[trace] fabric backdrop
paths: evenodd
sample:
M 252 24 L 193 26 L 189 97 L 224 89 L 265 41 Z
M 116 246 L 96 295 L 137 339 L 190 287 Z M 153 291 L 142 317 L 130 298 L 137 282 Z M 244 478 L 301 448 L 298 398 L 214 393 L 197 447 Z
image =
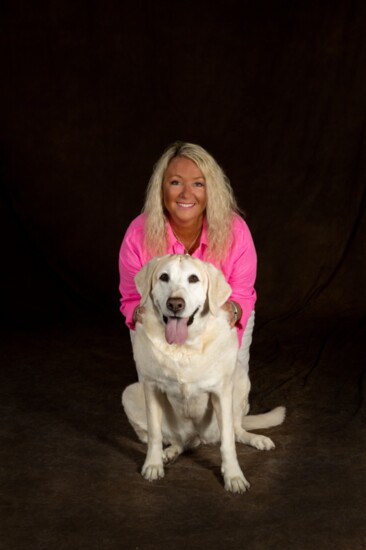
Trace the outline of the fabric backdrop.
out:
M 26 2 L 8 3 L 2 8 L 1 169 L 4 297 L 3 312 L 17 319 L 58 312 L 69 300 L 110 311 L 118 310 L 117 252 L 128 222 L 141 211 L 145 189 L 154 163 L 168 144 L 177 139 L 199 143 L 210 151 L 227 172 L 253 234 L 259 257 L 257 286 L 260 312 L 271 318 L 308 308 L 319 313 L 360 314 L 365 311 L 366 294 L 363 290 L 365 220 L 364 215 L 366 84 L 365 2 L 359 1 L 313 2 L 262 2 L 193 3 L 172 9 L 169 2 L 146 3 L 92 2 L 86 8 L 78 3 L 50 2 L 41 10 Z

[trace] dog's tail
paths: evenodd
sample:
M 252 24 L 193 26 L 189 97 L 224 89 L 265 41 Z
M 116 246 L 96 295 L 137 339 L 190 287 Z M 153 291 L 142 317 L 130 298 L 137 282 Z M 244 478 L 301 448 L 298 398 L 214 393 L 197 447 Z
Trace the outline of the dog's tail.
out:
M 273 427 L 279 425 L 284 421 L 286 413 L 286 408 L 282 406 L 279 406 L 266 413 L 255 415 L 249 415 L 243 416 L 242 421 L 242 427 L 246 430 L 261 429 Z

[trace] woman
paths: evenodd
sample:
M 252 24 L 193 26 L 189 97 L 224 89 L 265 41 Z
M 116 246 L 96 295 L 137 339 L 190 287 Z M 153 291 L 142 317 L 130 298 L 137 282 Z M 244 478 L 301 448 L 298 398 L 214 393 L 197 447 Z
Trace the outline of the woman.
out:
M 119 256 L 121 311 L 125 317 L 127 326 L 134 332 L 135 322 L 143 322 L 143 308 L 139 306 L 140 298 L 134 283 L 134 277 L 143 265 L 156 255 L 185 253 L 212 263 L 221 270 L 232 289 L 232 295 L 223 307 L 228 313 L 228 322 L 237 329 L 240 348 L 238 360 L 248 370 L 249 366 L 249 351 L 254 323 L 254 309 L 256 294 L 254 287 L 257 261 L 255 247 L 248 227 L 241 216 L 230 184 L 223 171 L 212 156 L 204 149 L 196 144 L 177 142 L 168 147 L 155 165 L 147 190 L 143 213 L 133 220 L 127 230 L 122 243 Z

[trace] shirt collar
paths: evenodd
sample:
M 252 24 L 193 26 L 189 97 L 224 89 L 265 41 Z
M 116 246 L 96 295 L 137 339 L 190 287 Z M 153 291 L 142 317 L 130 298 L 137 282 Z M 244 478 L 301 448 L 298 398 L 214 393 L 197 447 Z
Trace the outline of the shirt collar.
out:
M 200 238 L 200 245 L 204 244 L 207 248 L 207 221 L 205 216 L 203 219 L 202 230 Z M 166 225 L 168 234 L 169 242 L 172 245 L 179 242 L 175 235 L 174 234 L 171 226 L 168 220 L 167 219 Z

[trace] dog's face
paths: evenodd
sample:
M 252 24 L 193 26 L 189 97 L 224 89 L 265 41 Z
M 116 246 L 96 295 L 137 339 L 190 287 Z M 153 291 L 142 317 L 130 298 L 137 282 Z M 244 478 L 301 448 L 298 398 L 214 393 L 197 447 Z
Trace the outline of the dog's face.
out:
M 178 259 L 171 259 L 157 268 L 151 294 L 153 302 L 160 314 L 166 326 L 165 336 L 168 343 L 184 344 L 187 339 L 188 335 L 188 327 L 194 323 L 196 315 L 202 315 L 206 304 L 208 282 L 206 274 L 202 267 L 181 255 Z
M 136 276 L 135 281 L 142 298 L 141 305 L 145 303 L 150 295 L 160 321 L 165 324 L 165 336 L 168 343 L 184 344 L 188 336 L 189 327 L 208 313 L 215 314 L 231 294 L 231 289 L 221 272 L 212 265 L 186 255 L 168 255 L 152 259 Z

